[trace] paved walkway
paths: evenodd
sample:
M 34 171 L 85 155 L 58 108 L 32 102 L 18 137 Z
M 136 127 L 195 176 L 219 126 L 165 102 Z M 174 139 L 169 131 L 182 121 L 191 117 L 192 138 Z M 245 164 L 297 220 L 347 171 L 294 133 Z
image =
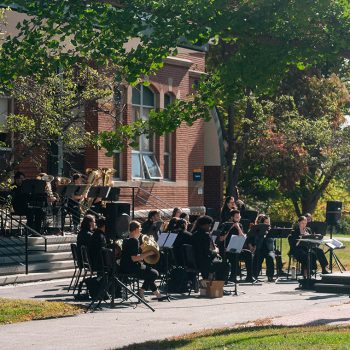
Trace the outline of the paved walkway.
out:
M 132 343 L 163 339 L 169 337 L 211 328 L 232 327 L 239 324 L 268 324 L 295 325 L 319 323 L 326 324 L 350 324 L 350 300 L 348 296 L 340 296 L 328 294 L 317 294 L 313 292 L 296 290 L 297 284 L 284 284 L 264 283 L 260 285 L 245 285 L 239 287 L 240 296 L 226 296 L 220 299 L 207 299 L 196 296 L 160 303 L 151 300 L 151 305 L 157 310 L 153 313 L 145 307 L 140 305 L 135 308 L 129 307 L 118 307 L 112 310 L 107 308 L 102 310 L 73 317 L 36 321 L 0 326 L 0 346 L 1 350 L 32 349 L 105 349 L 121 347 Z M 68 280 L 55 282 L 0 288 L 0 297 L 25 298 L 72 301 L 71 296 L 65 290 Z

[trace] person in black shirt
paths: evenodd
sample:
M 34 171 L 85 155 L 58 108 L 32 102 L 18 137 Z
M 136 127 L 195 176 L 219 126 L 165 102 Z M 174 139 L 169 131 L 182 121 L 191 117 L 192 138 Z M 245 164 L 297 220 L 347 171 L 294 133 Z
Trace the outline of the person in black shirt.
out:
M 80 263 L 81 259 L 81 248 L 82 246 L 89 247 L 89 244 L 95 228 L 95 217 L 89 214 L 83 218 L 81 225 L 81 228 L 77 236 L 77 248 L 78 260 Z
M 129 228 L 129 238 L 123 240 L 122 252 L 120 264 L 120 272 L 130 274 L 134 274 L 145 281 L 142 286 L 139 290 L 138 293 L 141 298 L 144 298 L 144 292 L 150 289 L 157 298 L 159 302 L 168 298 L 164 296 L 159 292 L 155 282 L 158 276 L 157 270 L 151 268 L 151 267 L 144 264 L 143 261 L 146 257 L 150 256 L 155 253 L 151 251 L 140 253 L 139 237 L 141 233 L 141 225 L 136 221 L 131 221 Z
M 24 193 L 23 192 L 22 184 L 25 179 L 25 175 L 23 172 L 17 171 L 14 176 L 14 178 L 13 189 L 11 190 L 12 204 L 13 209 L 16 215 L 27 215 L 28 211 L 28 200 L 29 200 L 28 196 Z
M 248 282 L 254 282 L 255 280 L 252 275 L 252 264 L 253 260 L 251 248 L 247 240 L 239 256 L 236 260 L 234 254 L 226 253 L 226 249 L 230 241 L 232 235 L 245 236 L 242 225 L 239 222 L 241 218 L 239 210 L 234 209 L 230 211 L 230 217 L 228 222 L 232 222 L 231 228 L 223 235 L 219 236 L 219 242 L 218 244 L 220 253 L 224 258 L 226 260 L 230 262 L 231 266 L 231 271 L 230 280 L 235 281 L 239 270 L 238 261 L 244 261 L 246 266 L 247 274 L 245 281 Z
M 160 227 L 156 224 L 161 221 L 160 212 L 157 210 L 153 210 L 148 213 L 148 218 L 142 225 L 142 233 L 153 237 L 156 242 L 158 239 L 159 231 Z
M 306 236 L 311 234 L 311 230 L 307 226 L 307 218 L 304 216 L 300 216 L 298 220 L 298 226 L 294 229 L 292 233 L 288 238 L 290 246 L 290 254 L 294 256 L 294 258 L 302 264 L 303 273 L 305 278 L 307 275 L 308 251 L 306 246 L 299 244 L 299 239 L 303 237 L 307 238 Z M 328 274 L 329 272 L 327 269 L 328 262 L 326 257 L 322 249 L 317 247 L 312 248 L 310 257 L 311 263 L 310 270 L 315 270 L 317 266 L 315 261 L 319 260 L 322 270 L 322 274 Z
M 97 228 L 94 231 L 90 239 L 89 238 L 88 249 L 89 255 L 91 262 L 92 268 L 94 271 L 101 272 L 103 267 L 102 257 L 101 253 L 102 249 L 107 247 L 107 242 L 105 234 L 105 230 L 106 222 L 104 218 L 99 218 L 96 223 Z
M 217 249 L 214 245 L 209 234 L 210 228 L 213 223 L 213 219 L 209 216 L 204 215 L 198 218 L 196 224 L 196 229 L 192 236 L 192 240 L 195 253 L 196 262 L 203 278 L 206 279 L 208 278 L 210 273 L 215 273 L 215 280 L 226 281 L 229 273 L 230 265 L 226 262 L 222 260 Z
M 230 220 L 230 213 L 232 209 L 237 209 L 234 198 L 233 196 L 230 196 L 226 197 L 223 205 L 221 209 L 220 216 L 220 222 L 223 223 L 224 223 Z
M 257 279 L 260 273 L 262 266 L 263 260 L 266 259 L 266 273 L 269 282 L 273 282 L 274 271 L 275 247 L 275 243 L 273 238 L 266 237 L 269 231 L 270 227 L 270 218 L 264 214 L 260 214 L 257 218 L 255 224 L 252 228 L 250 232 L 254 231 L 253 235 L 248 235 L 251 240 L 251 243 L 254 247 L 253 270 L 253 276 Z
M 187 225 L 188 225 L 187 221 L 183 219 L 178 219 L 175 225 L 175 231 L 177 234 L 177 236 L 173 245 L 173 250 L 175 261 L 177 266 L 184 266 L 183 255 L 183 245 L 186 244 L 192 245 L 192 233 L 187 231 Z

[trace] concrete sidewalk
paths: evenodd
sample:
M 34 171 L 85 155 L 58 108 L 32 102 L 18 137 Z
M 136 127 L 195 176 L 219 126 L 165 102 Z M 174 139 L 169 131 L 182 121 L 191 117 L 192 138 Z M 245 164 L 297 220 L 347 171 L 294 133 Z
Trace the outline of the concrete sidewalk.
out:
M 36 321 L 0 326 L 0 346 L 1 350 L 30 349 L 108 349 L 151 340 L 157 340 L 211 328 L 232 327 L 238 324 L 264 324 L 293 325 L 317 323 L 330 324 L 350 324 L 350 300 L 348 296 L 339 296 L 327 294 L 317 294 L 313 292 L 296 290 L 297 284 L 284 284 L 264 283 L 260 285 L 245 285 L 239 287 L 240 296 L 226 296 L 220 299 L 208 299 L 197 296 L 184 297 L 168 302 L 151 301 L 151 305 L 157 310 L 153 313 L 146 307 L 139 305 L 135 308 L 128 306 L 118 306 L 113 310 L 106 308 L 102 310 L 73 317 Z M 72 301 L 72 296 L 68 295 L 65 289 L 69 280 L 44 283 L 0 288 L 0 297 L 15 298 L 27 298 Z

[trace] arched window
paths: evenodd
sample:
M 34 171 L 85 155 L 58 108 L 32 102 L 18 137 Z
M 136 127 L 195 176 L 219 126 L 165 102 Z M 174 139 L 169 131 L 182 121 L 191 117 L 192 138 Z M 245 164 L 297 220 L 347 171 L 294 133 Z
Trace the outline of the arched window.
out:
M 132 150 L 132 177 L 136 179 L 161 179 L 162 177 L 159 166 L 154 155 L 154 142 L 153 135 L 141 135 L 139 138 L 138 146 Z M 151 110 L 155 108 L 155 94 L 149 88 L 140 84 L 132 89 L 132 113 L 133 121 L 140 119 L 147 120 Z

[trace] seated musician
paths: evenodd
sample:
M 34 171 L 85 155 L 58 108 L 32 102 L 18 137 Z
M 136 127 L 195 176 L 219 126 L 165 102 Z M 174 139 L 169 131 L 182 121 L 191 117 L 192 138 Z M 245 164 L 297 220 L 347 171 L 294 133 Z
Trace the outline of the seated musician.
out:
M 240 223 L 241 216 L 239 210 L 234 209 L 230 211 L 230 216 L 228 221 L 233 223 L 230 229 L 223 235 L 219 236 L 219 244 L 220 253 L 225 259 L 231 263 L 231 271 L 230 280 L 235 281 L 238 274 L 239 268 L 237 261 L 233 254 L 226 254 L 226 249 L 230 241 L 231 235 L 245 236 L 242 225 Z M 248 282 L 254 282 L 255 280 L 252 274 L 252 264 L 253 258 L 252 254 L 253 248 L 247 241 L 239 255 L 239 261 L 244 261 L 246 266 L 247 274 L 245 281 Z
M 158 240 L 159 232 L 159 226 L 157 226 L 157 223 L 161 221 L 161 218 L 159 210 L 153 210 L 148 213 L 148 218 L 142 225 L 142 233 L 153 237 L 156 242 Z
M 80 223 L 80 202 L 83 198 L 83 195 L 73 194 L 71 198 L 68 199 L 68 212 L 72 214 L 73 230 L 76 232 Z M 82 185 L 83 179 L 81 174 L 77 173 L 74 173 L 72 177 L 72 185 L 78 185 L 76 186 Z
M 141 298 L 144 298 L 144 294 L 146 290 L 150 289 L 157 298 L 159 302 L 166 299 L 159 291 L 154 281 L 158 278 L 158 271 L 154 269 L 149 266 L 144 264 L 143 260 L 147 257 L 155 253 L 151 251 L 140 253 L 139 237 L 141 233 L 141 225 L 136 221 L 131 221 L 129 228 L 129 238 L 123 240 L 122 252 L 121 256 L 120 267 L 120 272 L 128 274 L 134 274 L 138 277 L 144 280 L 143 286 L 139 289 L 138 293 Z
M 175 227 L 178 220 L 180 220 L 176 217 L 172 217 L 172 218 L 169 222 L 165 230 L 165 232 L 173 232 L 175 231 Z
M 261 233 L 259 229 L 251 237 L 248 233 L 249 238 L 247 239 L 250 240 L 251 238 L 251 244 L 255 247 L 253 261 L 253 276 L 257 279 L 260 273 L 264 259 L 266 260 L 266 273 L 269 282 L 273 282 L 274 272 L 275 246 L 274 239 L 266 237 L 267 233 L 268 235 L 269 228 L 261 228 L 265 231 Z M 263 214 L 259 214 L 255 222 L 255 225 L 264 224 L 270 226 L 270 218 Z
M 89 244 L 95 228 L 95 217 L 89 214 L 85 215 L 82 221 L 81 225 L 80 230 L 77 236 L 77 247 L 78 261 L 81 261 L 81 248 L 82 246 L 89 247 Z
M 182 209 L 178 207 L 175 207 L 173 210 L 172 214 L 172 218 L 180 218 L 180 216 L 182 213 Z
M 211 239 L 209 232 L 211 227 L 213 223 L 213 219 L 209 216 L 205 215 L 198 218 L 196 222 L 196 227 L 193 233 L 192 238 L 196 261 L 199 269 L 203 278 L 206 279 L 208 278 L 210 273 L 215 273 L 215 280 L 227 281 L 230 265 L 226 261 L 222 261 L 222 258 L 220 257 L 218 248 L 215 247 Z
M 183 219 L 180 219 L 176 221 L 175 225 L 174 230 L 177 234 L 177 236 L 173 245 L 173 250 L 175 261 L 177 266 L 184 266 L 183 255 L 183 245 L 186 244 L 192 245 L 192 233 L 187 231 L 187 227 L 188 225 L 187 221 Z
M 88 247 L 88 251 L 93 271 L 101 272 L 103 267 L 101 251 L 102 248 L 107 248 L 108 244 L 105 234 L 106 220 L 101 218 L 96 221 L 96 228 L 93 233 L 89 240 Z
M 308 251 L 307 247 L 299 243 L 299 238 L 307 238 L 307 236 L 311 234 L 310 230 L 307 226 L 307 218 L 304 216 L 300 216 L 298 220 L 298 226 L 294 229 L 292 234 L 289 237 L 290 250 L 290 254 L 294 256 L 295 259 L 301 263 L 304 277 L 307 277 Z M 311 251 L 311 267 L 310 265 L 311 270 L 315 270 L 317 266 L 315 261 L 318 260 L 321 266 L 323 274 L 328 274 L 329 272 L 327 269 L 328 262 L 326 257 L 322 249 L 318 247 L 314 247 Z

